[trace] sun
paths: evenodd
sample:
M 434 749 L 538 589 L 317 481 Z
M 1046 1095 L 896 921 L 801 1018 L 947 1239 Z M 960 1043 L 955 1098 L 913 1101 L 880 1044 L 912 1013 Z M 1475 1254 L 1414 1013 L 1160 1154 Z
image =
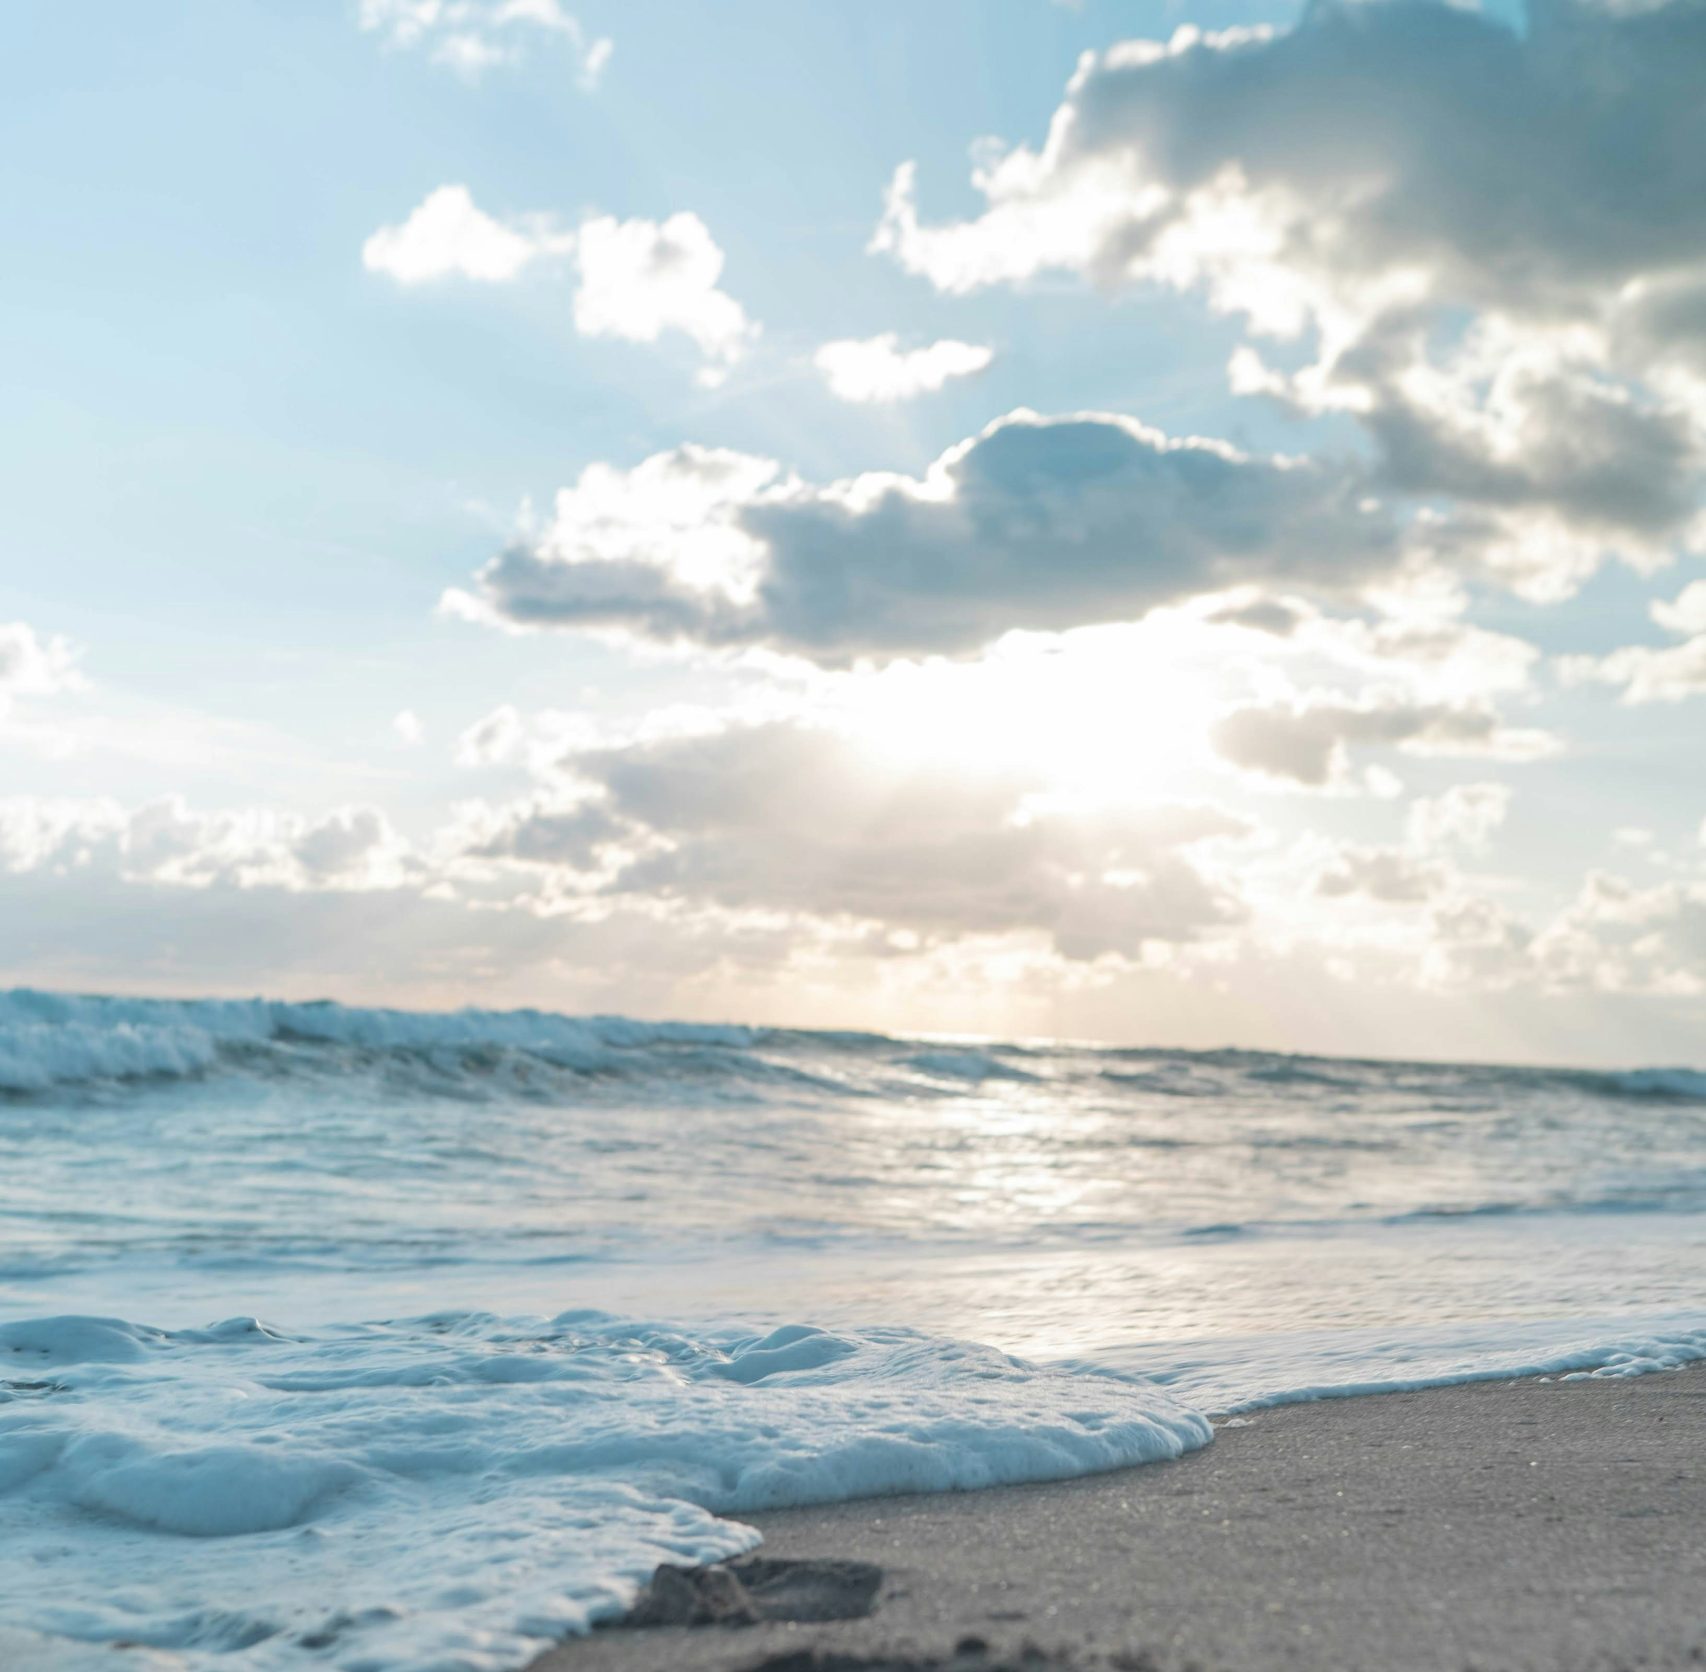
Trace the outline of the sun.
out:
M 836 721 L 874 753 L 926 768 L 934 764 L 982 774 L 1014 773 L 1034 780 L 1039 789 L 1063 801 L 1097 804 L 1180 793 L 1209 769 L 1208 731 L 1220 701 L 1217 677 L 1191 620 L 1146 621 L 1059 634 L 1011 634 L 976 661 L 907 662 L 849 680 Z

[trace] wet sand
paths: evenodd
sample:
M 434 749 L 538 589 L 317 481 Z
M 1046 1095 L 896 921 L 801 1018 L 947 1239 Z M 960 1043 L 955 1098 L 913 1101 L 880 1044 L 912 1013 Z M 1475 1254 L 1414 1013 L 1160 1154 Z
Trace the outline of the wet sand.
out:
M 653 1618 L 718 1617 L 727 1623 L 609 1628 L 536 1660 L 532 1672 L 860 1672 L 1065 1666 L 1128 1672 L 1255 1672 L 1355 1668 L 1386 1672 L 1602 1672 L 1706 1667 L 1706 1367 L 1627 1380 L 1494 1383 L 1279 1408 L 1221 1428 L 1212 1447 L 1179 1461 L 1056 1484 L 868 1501 L 759 1516 L 762 1566 L 666 1577 L 648 1607 Z

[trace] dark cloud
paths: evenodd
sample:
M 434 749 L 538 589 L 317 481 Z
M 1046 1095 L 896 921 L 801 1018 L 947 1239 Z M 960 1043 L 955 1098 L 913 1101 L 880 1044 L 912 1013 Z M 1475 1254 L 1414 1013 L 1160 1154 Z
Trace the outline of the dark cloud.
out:
M 1706 60 L 1706 6 L 1686 0 L 1638 13 L 1555 0 L 1530 4 L 1522 32 L 1479 12 L 1437 2 L 1317 0 L 1291 31 L 1181 32 L 1168 50 L 1141 43 L 1112 49 L 1081 69 L 1033 167 L 985 170 L 992 210 L 1055 202 L 1105 181 L 1105 196 L 1085 203 L 1080 225 L 1064 228 L 1080 262 L 1109 277 L 1144 272 L 1163 242 L 1188 253 L 1192 197 L 1210 191 L 1262 203 L 1285 239 L 1278 258 L 1289 267 L 1346 281 L 1405 269 L 1427 277 L 1434 292 L 1481 306 L 1567 312 L 1639 275 L 1682 268 L 1706 256 L 1706 105 L 1698 95 Z M 914 223 L 904 187 L 878 240 L 910 265 L 944 279 L 957 250 Z M 963 268 L 967 281 L 1006 276 L 992 257 L 986 274 Z M 1038 265 L 1066 264 L 1045 247 Z
M 928 225 L 918 215 L 911 166 L 898 173 L 875 244 L 945 289 L 963 291 L 1062 267 L 1104 282 L 1190 285 L 1271 335 L 1315 330 L 1321 359 L 1301 374 L 1272 374 L 1245 349 L 1237 386 L 1356 417 L 1378 448 L 1377 479 L 1392 493 L 1451 499 L 1506 520 L 1541 513 L 1639 559 L 1688 532 L 1701 500 L 1701 402 L 1667 380 L 1678 359 L 1701 365 L 1706 307 L 1706 3 L 1690 0 L 1641 9 L 1536 0 L 1520 30 L 1467 7 L 1411 0 L 1317 0 L 1292 30 L 1180 31 L 1169 46 L 1131 42 L 1085 60 L 1038 151 L 1019 148 L 979 170 L 987 208 L 968 222 Z M 1578 552 L 1554 561 L 1562 580 L 1578 580 L 1600 554 Z M 1453 555 L 1475 557 L 1501 533 L 1471 526 Z
M 1397 747 L 1418 753 L 1528 760 L 1554 751 L 1555 743 L 1546 733 L 1508 728 L 1493 709 L 1477 704 L 1430 703 L 1397 698 L 1378 697 L 1361 701 L 1328 699 L 1273 705 L 1251 704 L 1232 710 L 1216 722 L 1211 738 L 1223 758 L 1245 769 L 1313 788 L 1326 788 L 1344 780 L 1348 767 L 1347 750 L 1352 746 Z
M 539 803 L 515 809 L 498 826 L 465 850 L 473 857 L 485 859 L 510 859 L 525 863 L 589 869 L 597 862 L 598 850 L 621 839 L 629 828 L 598 802 L 581 802 L 563 808 Z
M 646 636 L 725 645 L 762 644 L 838 665 L 860 658 L 974 651 L 1013 628 L 1054 629 L 1132 619 L 1157 606 L 1245 581 L 1275 579 L 1346 589 L 1396 564 L 1401 541 L 1391 520 L 1366 499 L 1366 484 L 1354 468 L 1252 457 L 1205 441 L 1176 442 L 1122 418 L 1098 415 L 1046 420 L 1020 412 L 944 455 L 923 479 L 895 477 L 817 490 L 760 487 L 715 509 L 752 552 L 755 571 L 747 593 L 688 583 L 678 572 L 683 530 L 660 522 L 650 547 L 633 521 L 613 543 L 608 518 L 590 534 L 560 522 L 533 543 L 512 547 L 481 571 L 477 607 L 516 626 L 623 627 Z

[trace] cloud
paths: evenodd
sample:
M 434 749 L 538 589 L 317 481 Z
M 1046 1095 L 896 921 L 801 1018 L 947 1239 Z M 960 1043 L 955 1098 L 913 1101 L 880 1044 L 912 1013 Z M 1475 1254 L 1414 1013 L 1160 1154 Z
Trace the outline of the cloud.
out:
M 1274 596 L 1243 587 L 1210 604 L 1202 617 L 1209 624 L 1262 635 L 1261 660 L 1270 667 L 1289 660 L 1345 672 L 1363 679 L 1389 680 L 1400 675 L 1415 694 L 1432 701 L 1458 701 L 1529 689 L 1541 652 L 1535 645 L 1511 635 L 1479 627 L 1460 618 L 1468 602 L 1456 589 L 1433 595 L 1406 587 L 1401 580 L 1397 586 L 1371 588 L 1372 617 L 1329 614 L 1299 595 Z
M 596 800 L 584 798 L 562 802 L 538 799 L 495 811 L 482 805 L 468 810 L 463 827 L 462 853 L 481 860 L 499 859 L 584 872 L 593 872 L 605 863 L 604 850 L 634 836 L 632 829 Z
M 1443 892 L 1450 884 L 1451 874 L 1439 864 L 1402 848 L 1345 846 L 1317 878 L 1316 894 L 1327 899 L 1360 896 L 1388 905 L 1413 905 L 1427 902 Z
M 1595 682 L 1622 687 L 1622 702 L 1632 705 L 1680 701 L 1706 692 L 1706 581 L 1694 581 L 1672 603 L 1658 602 L 1651 606 L 1651 616 L 1662 627 L 1685 636 L 1680 643 L 1667 646 L 1627 646 L 1600 657 L 1568 657 L 1560 660 L 1558 671 L 1567 684 Z
M 74 881 L 86 898 L 118 892 L 168 921 L 167 896 L 291 896 L 399 894 L 461 907 L 590 922 L 616 914 L 673 920 L 685 935 L 721 935 L 788 923 L 799 947 L 847 934 L 910 937 L 918 945 L 1017 937 L 1070 961 L 1142 958 L 1146 946 L 1187 944 L 1242 917 L 1238 894 L 1208 863 L 1214 845 L 1248 834 L 1244 820 L 1212 806 L 1166 803 L 1087 812 L 1050 805 L 1037 771 L 962 767 L 902 758 L 806 720 L 724 723 L 596 746 L 570 734 L 545 753 L 552 727 L 503 709 L 464 736 L 464 759 L 523 763 L 536 779 L 533 794 L 505 805 L 465 802 L 426 840 L 409 841 L 376 806 L 342 806 L 313 816 L 256 806 L 203 810 L 174 795 L 128 806 L 110 799 L 0 798 L 0 877 Z
M 150 883 L 190 889 L 219 885 L 235 888 L 271 887 L 296 892 L 318 889 L 367 889 L 403 886 L 421 877 L 421 863 L 378 808 L 340 808 L 315 819 L 257 809 L 204 813 L 191 809 L 181 797 L 166 797 L 129 809 L 109 799 L 60 799 L 17 796 L 0 800 L 0 868 L 14 873 L 101 875 L 124 883 Z
M 1464 989 L 1483 992 L 1537 983 L 1538 972 L 1534 961 L 1535 931 L 1504 906 L 1481 895 L 1458 893 L 1433 905 L 1428 916 L 1429 937 L 1417 970 L 1423 985 L 1439 989 Z
M 585 336 L 610 336 L 650 344 L 669 331 L 690 337 L 707 361 L 700 381 L 715 384 L 744 354 L 760 332 L 736 300 L 717 287 L 725 257 L 700 218 L 689 212 L 678 212 L 662 222 L 595 216 L 583 220 L 578 231 L 569 231 L 545 214 L 499 220 L 477 207 L 466 185 L 452 184 L 434 189 L 400 225 L 381 227 L 364 242 L 363 267 L 409 287 L 456 278 L 495 284 L 514 282 L 535 266 L 574 257 L 578 279 L 571 306 L 577 330 Z
M 1530 954 L 1537 978 L 1554 988 L 1581 987 L 1598 992 L 1635 992 L 1695 998 L 1706 992 L 1706 882 L 1679 879 L 1647 889 L 1611 874 L 1591 872 L 1572 904 L 1534 937 Z
M 404 878 L 409 872 L 410 853 L 383 813 L 372 807 L 339 809 L 292 833 L 288 841 L 290 855 L 310 882 L 321 884 L 358 877 L 369 887 L 375 878 Z
M 1420 755 L 1489 758 L 1516 761 L 1537 759 L 1558 751 L 1558 741 L 1543 731 L 1507 727 L 1493 709 L 1482 705 L 1419 702 L 1399 695 L 1378 693 L 1352 701 L 1333 697 L 1241 706 L 1224 715 L 1212 729 L 1213 744 L 1225 759 L 1246 770 L 1313 789 L 1341 787 L 1348 782 L 1351 747 L 1389 747 Z
M 43 636 L 25 622 L 0 623 L 0 720 L 4 719 L 17 698 L 55 695 L 81 688 L 82 680 L 76 666 L 77 652 L 68 640 L 58 636 Z
M 426 51 L 432 61 L 474 80 L 490 68 L 520 63 L 527 34 L 553 40 L 565 45 L 576 57 L 578 82 L 586 91 L 595 88 L 615 49 L 609 37 L 594 37 L 556 0 L 360 0 L 357 16 L 362 30 L 381 34 L 389 48 Z
M 365 242 L 362 253 L 364 268 L 410 286 L 456 278 L 488 283 L 505 283 L 516 279 L 530 265 L 545 255 L 566 253 L 573 245 L 572 235 L 554 233 L 541 225 L 531 230 L 500 222 L 477 207 L 466 185 L 449 184 L 432 191 L 400 225 L 379 228 Z
M 946 338 L 922 347 L 902 350 L 896 332 L 889 332 L 867 339 L 844 339 L 823 343 L 814 356 L 814 363 L 835 396 L 853 403 L 886 403 L 912 399 L 921 394 L 939 391 L 950 379 L 971 376 L 986 369 L 995 357 L 991 348 Z
M 1403 845 L 1342 844 L 1331 847 L 1316 873 L 1314 894 L 1325 899 L 1359 898 L 1384 905 L 1399 906 L 1433 905 L 1450 916 L 1456 905 L 1471 897 L 1464 878 L 1444 856 L 1454 849 L 1481 850 L 1506 818 L 1511 798 L 1509 787 L 1494 782 L 1453 785 L 1437 797 L 1417 800 L 1410 808 Z
M 638 219 L 622 221 L 606 216 L 590 218 L 581 224 L 578 249 L 580 284 L 574 303 L 575 324 L 583 334 L 652 343 L 667 331 L 679 331 L 694 340 L 709 363 L 700 379 L 712 383 L 747 350 L 760 328 L 747 317 L 740 304 L 717 286 L 726 259 L 700 217 L 684 210 L 660 222 Z
M 545 827 L 537 806 L 527 806 L 493 845 L 539 858 L 561 838 L 570 863 L 583 863 L 592 844 L 625 843 L 632 852 L 601 892 L 740 910 L 856 919 L 923 938 L 1041 934 L 1065 959 L 1136 958 L 1148 942 L 1183 942 L 1236 919 L 1242 911 L 1234 893 L 1199 869 L 1193 853 L 1203 843 L 1244 834 L 1244 822 L 1214 808 L 1166 805 L 1091 816 L 1050 813 L 1034 805 L 1037 782 L 1021 774 L 968 771 L 897 761 L 834 731 L 802 723 L 776 722 L 579 753 L 565 761 L 584 797 Z
M 1458 846 L 1474 849 L 1483 848 L 1506 819 L 1513 796 L 1509 786 L 1490 782 L 1453 785 L 1436 798 L 1416 800 L 1410 811 L 1407 830 L 1411 844 L 1418 849 L 1428 851 Z
M 1398 0 L 1380 6 L 1325 0 L 1291 29 L 1178 30 L 1170 42 L 1129 41 L 1083 59 L 1039 149 L 984 147 L 973 178 L 985 207 L 970 219 L 931 224 L 919 212 L 916 167 L 896 171 L 872 246 L 950 293 L 1067 270 L 1109 287 L 1136 283 L 1194 289 L 1259 335 L 1313 338 L 1315 358 L 1293 373 L 1271 372 L 1248 346 L 1233 359 L 1234 387 L 1360 421 L 1374 442 L 1387 491 L 1450 498 L 1482 513 L 1468 555 L 1501 562 L 1527 589 L 1559 596 L 1609 551 L 1651 565 L 1677 541 L 1698 544 L 1706 385 L 1677 380 L 1679 362 L 1699 365 L 1706 290 L 1706 111 L 1697 95 L 1706 64 L 1706 10 L 1686 0 L 1633 15 L 1565 0 L 1539 0 L 1521 33 L 1472 8 Z
M 1052 629 L 1133 619 L 1158 606 L 1256 579 L 1281 579 L 1346 591 L 1399 565 L 1400 533 L 1367 497 L 1354 470 L 1246 454 L 1214 441 L 1169 438 L 1129 419 L 1098 413 L 1048 420 L 1020 410 L 942 454 L 921 478 L 874 474 L 815 489 L 785 476 L 775 461 L 695 447 L 655 456 L 628 474 L 599 465 L 559 496 L 553 522 L 514 544 L 480 571 L 473 592 L 447 595 L 450 610 L 516 627 L 617 628 L 648 638 L 718 645 L 767 645 L 831 665 L 920 654 L 971 652 L 1015 628 Z
M 1294 29 L 1177 30 L 1170 42 L 1129 41 L 1083 59 L 1041 147 L 986 154 L 973 179 L 988 205 L 975 220 L 930 227 L 917 216 L 915 168 L 897 172 L 875 244 L 944 289 L 963 291 L 1064 266 L 1111 280 L 1141 277 L 1217 284 L 1222 302 L 1270 318 L 1328 296 L 1378 306 L 1395 287 L 1404 301 L 1445 298 L 1517 312 L 1586 311 L 1626 282 L 1700 259 L 1706 249 L 1706 118 L 1696 94 L 1706 50 L 1706 14 L 1684 3 L 1625 18 L 1589 5 L 1535 4 L 1525 34 L 1466 8 L 1401 0 L 1385 5 L 1315 5 Z

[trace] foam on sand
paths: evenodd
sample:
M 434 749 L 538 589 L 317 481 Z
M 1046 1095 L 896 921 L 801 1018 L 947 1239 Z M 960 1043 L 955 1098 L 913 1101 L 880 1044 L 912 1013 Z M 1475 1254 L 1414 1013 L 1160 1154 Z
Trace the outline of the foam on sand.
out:
M 1149 1384 L 1035 1368 L 988 1348 L 896 1330 L 834 1333 L 796 1325 L 759 1337 L 697 1333 L 580 1312 L 544 1321 L 457 1314 L 287 1338 L 248 1319 L 204 1331 L 164 1332 L 106 1319 L 52 1318 L 0 1328 L 0 1513 L 34 1535 L 0 1543 L 0 1593 L 8 1596 L 8 1627 L 58 1647 L 143 1644 L 170 1666 L 297 1667 L 307 1660 L 367 1668 L 514 1668 L 551 1640 L 621 1610 L 659 1563 L 700 1564 L 749 1549 L 757 1534 L 726 1515 L 855 1497 L 1059 1478 L 1177 1455 L 1210 1439 L 1209 1422 Z

